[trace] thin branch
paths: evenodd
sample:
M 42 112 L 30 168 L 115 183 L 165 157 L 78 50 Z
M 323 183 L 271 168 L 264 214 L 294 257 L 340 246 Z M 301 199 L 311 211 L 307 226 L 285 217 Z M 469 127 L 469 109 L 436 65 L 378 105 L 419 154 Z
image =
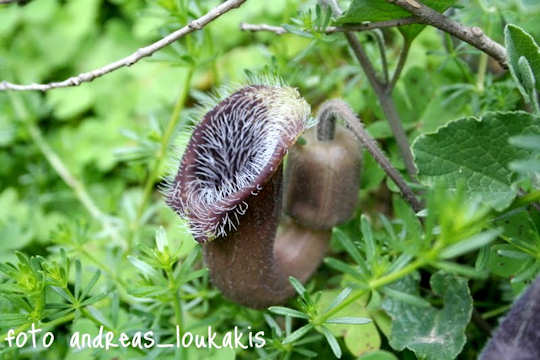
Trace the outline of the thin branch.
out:
M 415 166 L 413 157 L 404 128 L 398 113 L 391 93 L 387 92 L 385 87 L 380 82 L 377 78 L 375 71 L 362 45 L 355 34 L 351 30 L 344 33 L 352 49 L 377 96 L 384 114 L 390 126 L 395 138 L 409 176 L 414 180 L 417 171 Z M 320 0 L 324 3 L 330 5 L 336 17 L 340 16 L 342 12 L 335 0 Z
M 190 86 L 194 71 L 194 67 L 190 67 L 181 88 L 180 93 L 175 104 L 168 123 L 162 135 L 158 151 L 155 156 L 155 160 L 144 185 L 142 198 L 137 209 L 135 218 L 130 227 L 130 232 L 127 238 L 128 246 L 132 248 L 133 241 L 139 227 L 147 204 L 149 200 L 156 181 L 159 177 L 161 169 L 165 160 L 170 140 L 176 130 L 180 117 L 180 112 L 184 109 L 185 103 L 189 93 Z
M 387 92 L 390 93 L 392 92 L 400 76 L 405 64 L 410 49 L 411 43 L 411 41 L 407 40 L 404 36 L 404 41 L 402 49 L 400 53 L 399 60 L 391 80 L 388 84 L 386 88 Z
M 0 0 L 0 5 L 15 3 L 23 2 L 20 0 Z
M 281 26 L 276 26 L 265 24 L 259 24 L 241 23 L 240 26 L 240 30 L 244 31 L 259 32 L 263 31 L 266 32 L 272 32 L 278 35 L 281 35 L 289 32 L 288 31 L 287 29 Z
M 491 56 L 505 68 L 507 68 L 507 54 L 505 48 L 500 44 L 496 42 L 486 35 L 480 28 L 475 26 L 469 27 L 459 23 L 432 9 L 415 0 L 386 0 L 390 3 L 392 3 L 408 11 L 419 19 L 421 23 L 433 26 L 450 34 L 466 42 Z
M 321 105 L 317 116 L 320 121 L 324 121 L 331 116 L 338 116 L 344 120 L 347 126 L 353 132 L 360 142 L 366 148 L 381 167 L 397 186 L 400 190 L 403 197 L 410 205 L 415 212 L 419 212 L 423 207 L 416 197 L 414 193 L 407 184 L 399 172 L 395 169 L 374 140 L 364 128 L 362 122 L 354 113 L 347 103 L 339 99 L 333 99 L 327 101 Z
M 362 45 L 354 33 L 350 32 L 345 32 L 345 36 L 347 39 L 354 53 L 371 85 L 374 89 L 376 93 L 383 92 L 383 85 L 377 77 L 376 72 L 364 49 Z
M 241 5 L 248 0 L 228 0 L 211 10 L 207 13 L 199 18 L 190 22 L 189 24 L 148 46 L 139 49 L 130 55 L 107 65 L 89 72 L 83 73 L 59 82 L 54 82 L 46 84 L 36 84 L 22 85 L 10 83 L 6 81 L 0 82 L 0 90 L 15 90 L 19 91 L 38 90 L 44 91 L 55 88 L 60 88 L 73 86 L 77 86 L 84 82 L 89 82 L 97 78 L 121 68 L 131 66 L 143 58 L 150 56 L 157 51 L 190 33 L 201 29 L 209 23 L 227 12 Z
M 386 89 L 379 81 L 376 77 L 374 69 L 356 35 L 350 32 L 346 32 L 345 35 L 353 51 L 361 65 L 379 100 L 382 109 L 393 133 L 408 173 L 413 179 L 417 172 L 414 161 L 406 135 L 400 118 L 395 106 L 391 93 L 386 91 Z
M 356 24 L 346 24 L 342 26 L 329 26 L 324 31 L 325 34 L 329 34 L 350 31 L 365 31 L 384 28 L 415 24 L 419 23 L 419 19 L 415 17 L 408 17 L 406 18 L 389 20 L 385 21 Z M 265 24 L 258 24 L 242 23 L 239 28 L 244 31 L 253 31 L 251 32 L 264 31 L 271 32 L 280 35 L 290 32 L 284 27 Z
M 389 78 L 388 62 L 387 60 L 386 51 L 384 41 L 384 37 L 382 31 L 379 29 L 377 29 L 373 31 L 375 39 L 377 43 L 381 58 L 382 64 L 382 68 L 384 79 L 384 83 L 387 88 L 389 81 Z
M 31 120 L 21 100 L 11 93 L 10 98 L 18 118 L 25 123 L 31 138 L 34 143 L 38 148 L 45 158 L 58 175 L 74 193 L 76 197 L 91 216 L 101 224 L 106 233 L 116 240 L 120 240 L 118 230 L 115 226 L 112 218 L 101 211 L 96 204 L 87 191 L 83 183 L 76 178 L 69 170 L 61 159 L 45 140 L 40 130 Z

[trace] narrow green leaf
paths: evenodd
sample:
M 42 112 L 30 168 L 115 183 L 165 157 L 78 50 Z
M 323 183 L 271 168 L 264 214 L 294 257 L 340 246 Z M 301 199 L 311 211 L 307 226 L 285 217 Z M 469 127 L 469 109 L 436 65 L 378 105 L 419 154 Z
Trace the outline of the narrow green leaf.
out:
M 477 278 L 481 279 L 486 278 L 488 274 L 487 271 L 479 271 L 472 267 L 464 265 L 451 262 L 443 261 L 439 261 L 432 264 L 436 267 L 447 272 L 456 274 L 464 276 L 470 278 Z
M 352 266 L 340 260 L 339 260 L 332 258 L 325 258 L 324 260 L 325 264 L 326 264 L 332 268 L 341 272 L 349 274 L 356 278 L 361 279 L 365 279 L 365 275 L 358 270 L 358 268 Z
M 361 215 L 361 230 L 363 238 L 365 245 L 366 258 L 368 263 L 372 263 L 373 259 L 375 258 L 376 252 L 375 244 L 371 227 L 369 221 L 365 215 Z
M 349 237 L 340 229 L 335 227 L 333 230 L 337 240 L 338 240 L 355 262 L 359 264 L 365 262 L 360 252 L 357 247 Z
M 281 337 L 282 335 L 282 331 L 280 327 L 274 319 L 269 315 L 265 313 L 263 316 L 265 320 L 271 329 L 275 332 L 278 337 Z
M 335 336 L 331 333 L 329 329 L 323 326 L 321 326 L 321 331 L 325 337 L 332 350 L 334 354 L 337 358 L 341 358 L 342 354 L 341 348 L 340 347 Z
M 88 295 L 91 291 L 97 282 L 100 277 L 101 273 L 100 270 L 96 270 L 96 271 L 87 285 L 82 292 L 81 296 L 84 297 Z
M 165 248 L 168 247 L 168 242 L 165 230 L 161 225 L 156 231 L 155 237 L 156 245 L 157 249 L 161 252 L 164 252 Z
M 313 327 L 313 325 L 311 324 L 307 324 L 293 332 L 284 339 L 282 343 L 284 344 L 291 343 L 299 339 L 309 332 Z
M 326 313 L 327 312 L 331 310 L 340 304 L 348 297 L 352 290 L 353 289 L 346 287 L 348 288 L 343 289 L 338 295 L 327 308 L 324 312 Z
M 294 277 L 290 275 L 289 280 L 290 282 L 293 287 L 298 294 L 303 298 L 305 298 L 305 289 L 301 282 Z
M 306 314 L 297 310 L 291 309 L 286 307 L 276 306 L 272 306 L 268 308 L 268 310 L 276 314 L 293 317 L 296 318 L 309 319 L 309 316 Z
M 303 348 L 294 347 L 294 349 L 293 351 L 298 353 L 306 357 L 310 358 L 314 358 L 318 356 L 319 354 L 316 352 Z
M 69 304 L 73 304 L 75 299 L 73 297 L 73 295 L 72 295 L 65 290 L 57 286 L 51 286 L 51 289 L 66 300 Z
M 474 250 L 488 244 L 493 241 L 496 237 L 502 233 L 502 229 L 499 228 L 486 231 L 461 241 L 446 248 L 439 254 L 442 259 L 447 259 L 459 256 L 466 253 Z
M 145 262 L 133 256 L 128 256 L 128 260 L 143 274 L 147 276 L 152 277 L 157 275 L 157 272 L 152 266 Z
M 76 259 L 75 264 L 75 276 L 74 291 L 74 295 L 76 299 L 80 299 L 81 288 L 82 284 L 82 266 L 80 261 Z
M 403 292 L 389 287 L 384 287 L 381 291 L 387 295 L 395 299 L 411 305 L 422 307 L 429 307 L 430 303 L 423 299 L 418 296 L 408 293 Z
M 522 56 L 527 60 L 536 80 L 536 86 L 538 90 L 540 78 L 540 48 L 532 36 L 529 34 L 522 28 L 513 24 L 509 24 L 504 28 L 505 40 L 505 44 L 508 54 L 510 71 L 524 97 L 526 97 L 527 94 L 524 87 L 524 80 L 521 75 L 519 67 L 519 60 Z
M 353 324 L 357 325 L 366 324 L 371 322 L 373 321 L 369 318 L 353 317 L 339 317 L 335 318 L 329 319 L 325 322 L 327 323 L 334 324 Z

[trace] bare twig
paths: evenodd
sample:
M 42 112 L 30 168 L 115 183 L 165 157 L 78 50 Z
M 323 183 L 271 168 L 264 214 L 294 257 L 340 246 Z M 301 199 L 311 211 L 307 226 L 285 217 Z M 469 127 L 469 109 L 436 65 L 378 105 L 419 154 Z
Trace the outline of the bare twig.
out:
M 484 34 L 481 28 L 475 26 L 471 27 L 466 26 L 455 21 L 436 11 L 431 8 L 424 5 L 420 1 L 400 0 L 386 0 L 390 3 L 392 3 L 408 11 L 419 19 L 421 23 L 433 26 L 450 34 L 466 42 L 491 56 L 500 63 L 503 67 L 507 68 L 507 54 L 504 47 Z
M 26 124 L 30 136 L 47 161 L 65 183 L 74 193 L 76 197 L 91 216 L 101 224 L 105 233 L 109 235 L 117 241 L 121 240 L 116 226 L 112 217 L 102 212 L 98 207 L 87 191 L 83 183 L 73 175 L 65 165 L 63 161 L 49 145 L 44 138 L 39 128 L 34 124 L 20 99 L 11 94 L 10 99 L 14 108 L 18 118 Z
M 283 34 L 288 33 L 287 29 L 281 26 L 276 26 L 265 24 L 257 24 L 241 23 L 239 28 L 243 31 L 260 32 L 262 31 L 267 32 L 272 32 L 278 35 L 282 35 Z
M 365 73 L 379 100 L 382 109 L 388 121 L 393 133 L 406 167 L 408 173 L 413 179 L 416 174 L 416 169 L 408 141 L 400 118 L 394 103 L 391 92 L 387 91 L 385 86 L 377 78 L 373 67 L 362 46 L 354 33 L 346 32 L 345 35 L 353 51 Z
M 378 46 L 379 51 L 381 58 L 383 75 L 384 77 L 384 83 L 387 84 L 389 83 L 389 75 L 388 64 L 384 40 L 384 36 L 381 30 L 380 29 L 376 29 L 371 33 L 373 33 Z
M 395 138 L 409 176 L 414 180 L 417 173 L 409 143 L 400 118 L 395 106 L 391 93 L 386 90 L 386 84 L 381 83 L 377 78 L 375 70 L 362 45 L 355 34 L 349 30 L 344 33 L 367 78 L 375 92 L 379 100 L 381 107 L 390 126 Z M 333 12 L 336 17 L 341 16 L 342 12 L 336 0 L 319 0 L 330 6 Z
M 8 4 L 13 3 L 18 3 L 23 1 L 20 0 L 0 0 L 0 5 Z
M 402 177 L 400 173 L 393 167 L 388 159 L 384 154 L 375 141 L 364 128 L 362 123 L 352 110 L 347 103 L 339 99 L 333 99 L 325 102 L 321 105 L 317 116 L 321 122 L 331 116 L 337 116 L 342 118 L 361 143 L 366 148 L 381 167 L 397 186 L 400 190 L 403 197 L 410 205 L 415 212 L 419 212 L 423 208 L 413 192 Z
M 386 92 L 391 93 L 392 92 L 400 76 L 405 64 L 410 49 L 411 41 L 404 37 L 404 41 L 403 45 L 397 65 L 391 80 L 390 81 L 387 85 L 386 88 Z
M 415 24 L 419 23 L 419 19 L 415 17 L 409 17 L 405 18 L 384 21 L 359 24 L 348 24 L 341 26 L 330 26 L 325 29 L 323 33 L 329 34 L 350 31 L 365 31 L 384 28 Z M 265 24 L 256 24 L 242 23 L 239 28 L 244 31 L 253 31 L 251 32 L 263 31 L 272 32 L 279 35 L 290 32 L 284 27 Z
M 227 0 L 204 15 L 178 30 L 168 35 L 156 42 L 148 46 L 139 49 L 130 55 L 124 58 L 97 69 L 71 77 L 63 81 L 44 84 L 36 84 L 22 85 L 10 83 L 6 81 L 0 82 L 0 90 L 16 90 L 20 91 L 35 90 L 45 91 L 50 89 L 74 86 L 77 86 L 84 82 L 89 82 L 108 73 L 112 72 L 120 68 L 131 66 L 143 58 L 150 56 L 157 51 L 190 33 L 201 29 L 209 23 L 227 12 L 241 5 L 248 0 Z

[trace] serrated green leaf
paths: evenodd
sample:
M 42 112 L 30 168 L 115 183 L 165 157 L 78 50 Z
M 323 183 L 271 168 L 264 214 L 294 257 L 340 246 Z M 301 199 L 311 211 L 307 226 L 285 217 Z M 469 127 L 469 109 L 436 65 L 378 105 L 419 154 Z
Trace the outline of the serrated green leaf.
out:
M 456 189 L 459 183 L 464 183 L 467 195 L 471 198 L 478 196 L 485 202 L 497 210 L 502 210 L 511 204 L 516 195 L 516 189 L 512 187 L 513 181 L 513 173 L 507 166 L 510 162 L 527 156 L 531 152 L 524 149 L 518 149 L 507 142 L 510 137 L 527 134 L 540 134 L 540 118 L 524 112 L 496 112 L 487 114 L 480 118 L 465 118 L 452 122 L 441 128 L 435 133 L 419 137 L 413 144 L 413 151 L 420 178 L 425 184 L 431 184 L 437 181 L 443 181 L 450 189 Z

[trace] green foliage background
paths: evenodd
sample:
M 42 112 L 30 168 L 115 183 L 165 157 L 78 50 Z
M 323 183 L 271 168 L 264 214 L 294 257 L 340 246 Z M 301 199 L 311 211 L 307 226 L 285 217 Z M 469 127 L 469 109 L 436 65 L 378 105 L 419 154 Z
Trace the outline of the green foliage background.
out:
M 352 106 L 399 170 L 405 170 L 395 142 L 374 94 L 341 34 L 325 35 L 314 30 L 322 18 L 315 12 L 315 1 L 277 0 L 248 3 L 146 60 L 81 86 L 39 93 L 0 92 L 0 336 L 12 328 L 26 330 L 32 322 L 54 330 L 58 338 L 51 349 L 13 349 L 0 342 L 0 359 L 176 358 L 205 359 L 335 357 L 337 345 L 344 358 L 383 359 L 404 358 L 476 358 L 489 336 L 482 325 L 494 327 L 519 292 L 535 277 L 540 267 L 540 215 L 518 194 L 538 192 L 538 140 L 540 120 L 527 112 L 534 112 L 534 88 L 515 70 L 520 56 L 513 59 L 512 75 L 490 61 L 483 67 L 480 53 L 427 26 L 415 39 L 402 75 L 394 92 L 394 100 L 414 150 L 428 204 L 425 224 L 421 223 L 399 196 L 396 188 L 366 152 L 357 215 L 334 232 L 329 258 L 306 287 L 306 293 L 287 304 L 305 315 L 295 316 L 282 309 L 271 313 L 246 309 L 227 301 L 210 284 L 200 258 L 200 249 L 156 190 L 170 163 L 179 157 L 191 124 L 188 119 L 201 94 L 227 83 L 245 81 L 245 70 L 276 72 L 303 95 L 314 109 L 327 98 L 342 97 Z M 23 6 L 0 6 L 0 79 L 19 83 L 50 82 L 105 65 L 157 39 L 217 5 L 218 1 L 152 0 L 34 0 Z M 263 351 L 223 349 L 219 351 L 154 349 L 146 351 L 127 349 L 77 351 L 68 347 L 68 336 L 76 331 L 96 332 L 100 324 L 117 333 L 151 328 L 165 340 L 170 338 L 179 319 L 184 329 L 203 334 L 209 324 L 221 334 L 235 327 L 265 330 L 267 345 Z M 504 45 L 504 24 L 517 24 L 536 39 L 540 39 L 540 7 L 532 0 L 459 1 L 454 19 L 480 28 Z M 296 34 L 249 33 L 238 30 L 240 22 L 287 24 Z M 383 31 L 390 68 L 395 66 L 403 39 L 395 28 Z M 324 310 L 337 298 L 332 316 L 371 318 L 370 324 L 328 324 Z M 377 70 L 383 67 L 373 32 L 358 34 Z M 384 20 L 359 11 L 370 1 L 353 1 L 344 21 Z M 441 348 L 418 346 L 416 341 L 430 332 L 447 338 Z M 535 72 L 539 60 L 528 45 L 526 56 Z M 473 300 L 480 322 L 470 322 Z M 434 244 L 440 244 L 440 252 L 429 253 Z M 290 337 L 307 324 L 312 327 Z M 441 188 L 457 190 L 451 196 Z

